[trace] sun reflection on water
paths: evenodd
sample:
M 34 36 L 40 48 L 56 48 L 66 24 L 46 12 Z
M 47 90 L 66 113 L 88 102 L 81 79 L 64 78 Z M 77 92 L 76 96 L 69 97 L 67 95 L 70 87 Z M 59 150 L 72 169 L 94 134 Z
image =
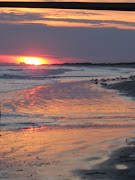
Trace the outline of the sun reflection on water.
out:
M 41 126 L 43 127 L 32 127 L 24 129 L 21 130 L 25 131 L 35 131 L 47 129 L 47 127 L 45 126 Z
M 133 119 L 135 118 L 134 110 L 135 102 L 131 101 L 128 101 L 128 99 L 119 97 L 114 91 L 112 92 L 104 89 L 100 89 L 93 86 L 88 82 L 80 82 L 64 83 L 52 84 L 43 86 L 39 86 L 35 88 L 23 90 L 15 92 L 10 93 L 11 99 L 6 96 L 2 103 L 4 104 L 3 108 L 3 112 L 15 113 L 24 115 L 25 119 L 26 127 L 32 123 L 34 127 L 29 127 L 28 131 L 34 131 L 48 128 L 58 126 L 72 125 L 78 127 L 75 125 L 82 125 L 86 124 L 98 127 L 99 124 L 100 128 L 102 126 L 110 127 L 111 125 L 116 126 L 126 126 L 130 125 L 134 123 Z

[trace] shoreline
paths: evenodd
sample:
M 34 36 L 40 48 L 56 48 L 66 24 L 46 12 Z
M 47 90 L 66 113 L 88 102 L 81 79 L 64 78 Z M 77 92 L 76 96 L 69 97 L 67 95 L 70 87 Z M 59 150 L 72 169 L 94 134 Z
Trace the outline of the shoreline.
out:
M 82 177 L 80 178 L 83 179 L 90 180 L 94 180 L 99 179 L 97 180 L 103 179 L 112 180 L 117 179 L 128 180 L 126 179 L 134 180 L 135 176 L 135 141 L 130 141 L 132 142 L 127 143 L 127 145 L 123 147 L 119 148 L 115 150 L 110 154 L 109 159 L 105 160 L 105 161 L 98 164 L 94 166 L 94 168 L 87 170 L 89 169 L 80 169 L 76 171 L 73 172 L 77 174 Z
M 111 89 L 116 90 L 122 95 L 129 96 L 135 98 L 135 80 L 130 81 L 132 80 L 128 81 L 118 82 L 113 84 L 109 84 L 105 87 L 108 89 Z
M 93 127 L 100 128 L 104 127 L 113 128 L 130 127 L 135 125 L 131 122 L 127 122 L 125 118 L 128 118 L 128 113 L 134 113 L 131 106 L 134 106 L 134 102 L 127 105 L 127 102 L 120 97 L 116 96 L 116 92 L 111 92 L 105 88 L 102 88 L 94 83 L 94 84 L 90 81 L 86 80 L 84 81 L 66 82 L 62 82 L 54 84 L 48 85 L 40 86 L 36 88 L 21 90 L 8 93 L 9 98 L 7 102 L 4 101 L 4 97 L 2 102 L 3 104 L 3 112 L 2 116 L 3 120 L 7 118 L 7 122 L 12 130 L 13 126 L 17 127 L 14 129 L 24 129 L 28 128 L 39 129 L 65 128 L 95 128 Z M 19 117 L 21 118 L 18 122 L 12 123 L 9 124 L 8 118 L 10 115 L 14 122 L 14 118 Z M 6 121 L 2 121 L 1 126 L 6 129 L 5 125 Z M 31 103 L 31 99 L 33 102 L 31 109 L 29 105 Z M 4 104 L 14 104 L 10 107 Z M 117 106 L 121 106 L 121 110 L 118 110 Z M 36 122 L 36 118 L 41 118 Z M 130 110 L 125 112 L 125 111 L 126 108 Z M 75 115 L 79 112 L 79 116 Z M 9 113 L 6 117 L 6 112 Z M 123 118 L 121 123 L 120 118 Z M 37 104 L 37 97 L 39 102 Z M 56 101 L 52 101 L 53 98 Z M 102 108 L 100 105 L 102 102 Z M 11 100 L 10 96 L 13 97 Z M 22 119 L 24 116 L 25 120 Z M 50 121 L 52 123 L 47 123 Z M 28 119 L 33 118 L 30 120 Z M 54 91 L 57 90 L 57 92 Z M 43 105 L 46 104 L 46 106 Z M 115 116 L 115 118 L 112 117 Z
M 104 179 L 110 180 L 119 179 L 125 180 L 129 179 L 133 180 L 135 177 L 135 135 L 134 137 L 127 139 L 126 137 L 126 145 L 123 145 L 123 147 L 117 148 L 110 153 L 109 158 L 103 162 L 97 164 L 92 167 L 94 168 L 86 169 L 79 169 L 73 172 L 83 179 L 90 180 L 94 180 L 99 179 L 97 180 Z M 134 100 L 135 96 L 135 80 L 130 81 L 114 82 L 113 84 L 109 84 L 106 86 L 101 86 L 106 89 L 115 90 L 122 95 L 130 97 Z
M 135 96 L 135 75 L 129 75 L 131 76 L 121 77 L 123 76 L 113 78 L 109 78 L 95 79 L 89 80 L 93 83 L 97 85 L 100 85 L 101 88 L 109 89 L 111 90 L 115 90 L 120 93 L 120 95 L 128 96 L 133 98 L 134 100 Z
M 109 180 L 120 179 L 121 176 L 123 180 L 127 180 L 128 174 L 132 175 L 128 177 L 132 180 L 135 172 L 134 164 L 135 160 L 135 150 L 134 146 L 135 142 L 131 142 L 133 135 L 134 127 L 126 127 L 126 129 L 122 127 L 114 128 L 73 128 L 57 129 L 41 129 L 37 130 L 31 129 L 23 131 L 7 132 L 1 132 L 2 143 L 1 144 L 2 165 L 1 170 L 2 178 L 8 178 L 11 180 L 36 180 L 34 179 L 43 180 L 45 179 L 50 180 L 62 180 L 69 179 L 83 180 L 108 179 Z M 74 93 L 74 98 L 78 99 L 78 96 L 76 92 L 77 89 L 82 89 L 83 93 L 85 93 L 85 98 L 89 103 L 91 99 L 89 88 L 90 81 L 87 82 L 75 83 L 74 92 L 72 89 L 74 83 L 69 83 L 54 85 L 48 90 L 50 96 L 46 94 L 46 97 L 53 97 L 51 93 L 53 89 L 57 89 L 57 99 L 58 96 L 66 98 L 65 93 L 69 95 L 70 94 L 69 89 Z M 103 97 L 107 91 L 100 87 Z M 95 93 L 95 88 L 99 89 L 94 82 L 94 87 L 91 92 Z M 29 90 L 21 91 L 28 95 L 31 91 Z M 111 101 L 112 97 L 110 91 L 108 95 Z M 38 94 L 44 90 L 45 87 L 40 89 Z M 39 97 L 39 101 L 47 98 Z M 71 106 L 72 98 L 67 107 Z M 53 107 L 49 113 L 52 115 Z M 58 91 L 63 88 L 65 91 Z M 18 98 L 21 95 L 19 90 Z M 89 105 L 85 112 L 88 112 Z M 39 105 L 40 113 L 42 108 Z M 123 82 L 123 86 L 125 86 L 125 80 Z M 54 97 L 56 97 L 56 92 L 54 92 Z M 79 101 L 81 96 L 81 92 L 79 95 Z M 19 99 L 15 100 L 18 104 Z M 79 111 L 83 110 L 81 105 L 81 107 Z M 101 99 L 101 94 L 98 95 Z M 28 110 L 29 105 L 25 110 Z M 62 113 L 60 107 L 60 114 Z M 51 98 L 49 102 L 52 102 Z M 106 107 L 109 104 L 105 104 Z M 69 100 L 70 95 L 67 99 Z M 117 93 L 112 93 L 113 95 Z M 110 86 L 108 85 L 103 87 Z M 99 119 L 100 123 L 101 119 Z M 44 101 L 43 106 L 44 108 Z

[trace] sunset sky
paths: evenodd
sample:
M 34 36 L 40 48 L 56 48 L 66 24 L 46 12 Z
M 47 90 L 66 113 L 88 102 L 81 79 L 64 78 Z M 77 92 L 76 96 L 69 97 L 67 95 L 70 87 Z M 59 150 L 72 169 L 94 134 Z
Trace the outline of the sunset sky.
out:
M 80 62 L 90 62 L 94 63 L 103 62 L 135 62 L 135 12 L 104 11 L 76 10 L 65 10 L 43 9 L 20 9 L 0 8 L 0 62 L 18 63 L 23 62 L 31 61 L 30 57 L 31 58 L 38 58 L 39 61 L 46 64 L 51 63 Z M 116 1 L 112 1 L 114 2 L 135 2 L 135 0 L 122 0 Z M 108 0 L 96 0 L 95 2 L 112 2 Z

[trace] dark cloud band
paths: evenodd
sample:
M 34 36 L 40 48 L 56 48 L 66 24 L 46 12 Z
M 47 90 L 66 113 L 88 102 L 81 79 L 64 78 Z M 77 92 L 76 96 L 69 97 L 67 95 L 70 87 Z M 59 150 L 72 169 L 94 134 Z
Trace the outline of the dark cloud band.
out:
M 7 7 L 14 8 L 12 7 L 19 8 L 47 8 L 64 9 L 79 9 L 96 10 L 108 10 L 125 11 L 135 11 L 135 3 L 99 3 L 77 2 L 0 2 L 0 7 Z

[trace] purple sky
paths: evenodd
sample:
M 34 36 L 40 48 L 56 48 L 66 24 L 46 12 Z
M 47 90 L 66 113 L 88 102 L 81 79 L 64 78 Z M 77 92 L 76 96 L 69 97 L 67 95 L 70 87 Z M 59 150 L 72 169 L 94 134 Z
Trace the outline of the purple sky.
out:
M 4 8 L 0 10 L 0 62 L 9 60 L 10 58 L 10 62 L 14 62 L 13 57 L 22 56 L 32 56 L 45 58 L 54 60 L 54 62 L 94 62 L 135 62 L 135 12 L 125 12 L 103 11 L 96 11 L 62 10 L 28 9 L 8 9 Z

